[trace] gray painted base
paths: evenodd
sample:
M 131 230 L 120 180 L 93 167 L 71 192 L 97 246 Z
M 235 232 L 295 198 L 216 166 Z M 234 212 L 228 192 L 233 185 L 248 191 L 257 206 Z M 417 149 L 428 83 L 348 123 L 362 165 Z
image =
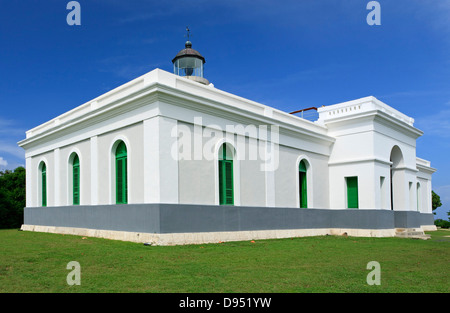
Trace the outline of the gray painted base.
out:
M 122 205 L 74 206 L 24 208 L 24 230 L 42 231 L 46 227 L 53 232 L 75 232 L 69 229 L 87 230 L 82 234 L 97 231 L 111 232 L 123 232 L 133 234 L 159 234 L 150 238 L 164 239 L 166 243 L 170 244 L 169 234 L 184 234 L 203 233 L 201 242 L 208 242 L 206 235 L 214 237 L 216 241 L 222 241 L 215 235 L 236 232 L 243 234 L 249 234 L 241 238 L 252 237 L 255 232 L 263 232 L 265 237 L 270 236 L 270 231 L 286 234 L 324 234 L 343 231 L 355 233 L 374 234 L 378 236 L 392 236 L 395 228 L 417 228 L 433 225 L 434 221 L 433 215 L 410 211 L 368 210 L 344 210 L 254 207 L 202 205 L 165 204 L 130 204 Z M 199 242 L 198 235 L 194 241 Z

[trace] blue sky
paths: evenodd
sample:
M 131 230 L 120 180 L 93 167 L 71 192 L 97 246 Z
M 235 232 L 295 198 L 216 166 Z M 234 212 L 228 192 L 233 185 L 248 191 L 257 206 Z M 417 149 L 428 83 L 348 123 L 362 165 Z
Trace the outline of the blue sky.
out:
M 328 105 L 372 95 L 415 119 L 415 126 L 426 133 L 417 142 L 417 156 L 427 159 L 438 170 L 433 177 L 433 188 L 441 197 L 444 206 L 437 211 L 437 217 L 445 218 L 450 205 L 450 0 L 379 0 L 381 7 L 381 26 L 369 26 L 366 21 L 368 0 L 305 0 L 301 1 L 243 0 L 216 1 L 212 0 L 167 1 L 117 0 L 79 0 L 81 7 L 81 26 L 69 26 L 66 22 L 68 0 L 0 0 L 0 169 L 13 168 L 24 164 L 24 152 L 16 143 L 24 137 L 26 131 L 155 68 L 172 71 L 171 59 L 184 47 L 186 25 L 191 28 L 193 48 L 199 50 L 206 59 L 205 76 L 217 88 L 288 112 L 307 107 Z

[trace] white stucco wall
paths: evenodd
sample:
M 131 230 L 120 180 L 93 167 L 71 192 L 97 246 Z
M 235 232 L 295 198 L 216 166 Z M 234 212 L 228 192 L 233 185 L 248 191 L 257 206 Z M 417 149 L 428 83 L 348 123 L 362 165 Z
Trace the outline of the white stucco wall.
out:
M 183 122 L 179 122 L 180 138 L 178 142 L 179 159 L 178 164 L 180 204 L 219 204 L 218 193 L 218 151 L 221 145 L 225 143 L 231 146 L 235 152 L 233 159 L 234 199 L 235 205 L 252 206 L 266 206 L 266 173 L 260 169 L 263 161 L 259 155 L 258 146 L 260 142 L 257 138 L 251 138 L 222 131 L 214 130 L 207 126 L 197 126 Z M 185 142 L 187 134 L 191 135 L 188 146 Z
M 319 122 L 328 127 L 328 133 L 336 139 L 331 151 L 329 167 L 330 171 L 330 208 L 346 208 L 347 203 L 345 177 L 358 176 L 358 197 L 360 209 L 392 209 L 402 211 L 417 211 L 417 190 L 418 174 L 416 152 L 416 139 L 422 135 L 421 131 L 413 127 L 414 120 L 372 97 L 368 97 L 324 108 L 319 108 Z M 424 212 L 430 210 L 428 204 L 423 207 Z M 429 169 L 429 163 L 423 166 Z
M 128 152 L 128 203 L 157 203 L 218 204 L 218 149 L 224 141 L 235 147 L 234 169 L 235 205 L 256 206 L 299 207 L 298 163 L 304 158 L 308 164 L 307 179 L 308 207 L 342 209 L 347 207 L 346 177 L 358 176 L 359 209 L 391 209 L 391 191 L 390 157 L 394 147 L 398 147 L 403 157 L 401 164 L 395 164 L 392 179 L 395 186 L 393 201 L 395 210 L 416 210 L 418 198 L 420 212 L 431 213 L 431 176 L 434 170 L 427 161 L 416 159 L 416 140 L 422 133 L 414 127 L 412 119 L 371 97 L 361 99 L 319 109 L 319 122 L 312 123 L 286 113 L 210 87 L 201 85 L 159 70 L 155 70 L 27 132 L 27 139 L 19 143 L 26 149 L 27 183 L 27 206 L 40 206 L 39 162 L 44 160 L 47 165 L 47 206 L 71 205 L 71 187 L 69 157 L 74 151 L 79 155 L 81 174 L 81 204 L 115 204 L 114 158 L 112 152 L 115 142 L 122 140 L 126 143 Z M 277 166 L 273 171 L 262 171 L 263 159 L 269 155 L 261 148 L 266 142 L 273 143 L 274 139 L 260 133 L 252 133 L 250 126 L 278 126 L 280 131 L 276 140 Z M 184 130 L 190 132 L 191 149 L 188 159 L 174 157 L 173 150 L 183 143 L 175 135 Z M 205 158 L 204 151 L 212 151 L 213 158 Z M 195 150 L 199 140 L 200 154 Z M 235 127 L 232 131 L 227 130 L 228 125 Z M 212 138 L 212 133 L 223 135 Z M 196 125 L 201 118 L 201 126 Z
M 290 147 L 280 146 L 280 158 L 279 167 L 275 172 L 275 200 L 276 206 L 283 207 L 300 207 L 299 192 L 299 181 L 298 170 L 300 161 L 304 160 L 308 163 L 307 176 L 307 190 L 308 208 L 329 208 L 328 162 L 328 157 L 326 156 Z

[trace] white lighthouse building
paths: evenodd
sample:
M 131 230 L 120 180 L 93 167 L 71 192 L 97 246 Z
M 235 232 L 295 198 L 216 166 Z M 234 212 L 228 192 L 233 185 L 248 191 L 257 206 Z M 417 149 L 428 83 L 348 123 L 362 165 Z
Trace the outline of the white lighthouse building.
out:
M 311 121 L 215 88 L 204 76 L 205 58 L 188 43 L 173 59 L 174 73 L 156 69 L 44 123 L 26 132 L 26 138 L 18 143 L 26 152 L 26 201 L 23 230 L 85 235 L 158 244 L 179 244 L 346 233 L 355 236 L 395 236 L 400 229 L 430 230 L 434 228 L 431 204 L 431 176 L 434 171 L 429 162 L 416 156 L 416 140 L 424 133 L 415 127 L 413 119 L 371 96 L 347 102 L 317 108 L 318 120 Z

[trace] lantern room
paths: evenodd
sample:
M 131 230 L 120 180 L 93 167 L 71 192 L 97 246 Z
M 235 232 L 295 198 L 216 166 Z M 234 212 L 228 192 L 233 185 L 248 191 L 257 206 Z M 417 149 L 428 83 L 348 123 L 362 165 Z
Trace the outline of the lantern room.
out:
M 188 40 L 185 44 L 185 49 L 181 50 L 175 57 L 172 61 L 174 68 L 174 75 L 182 76 L 206 85 L 209 85 L 209 81 L 204 78 L 204 70 L 205 58 L 197 51 L 192 48 L 192 43 Z

